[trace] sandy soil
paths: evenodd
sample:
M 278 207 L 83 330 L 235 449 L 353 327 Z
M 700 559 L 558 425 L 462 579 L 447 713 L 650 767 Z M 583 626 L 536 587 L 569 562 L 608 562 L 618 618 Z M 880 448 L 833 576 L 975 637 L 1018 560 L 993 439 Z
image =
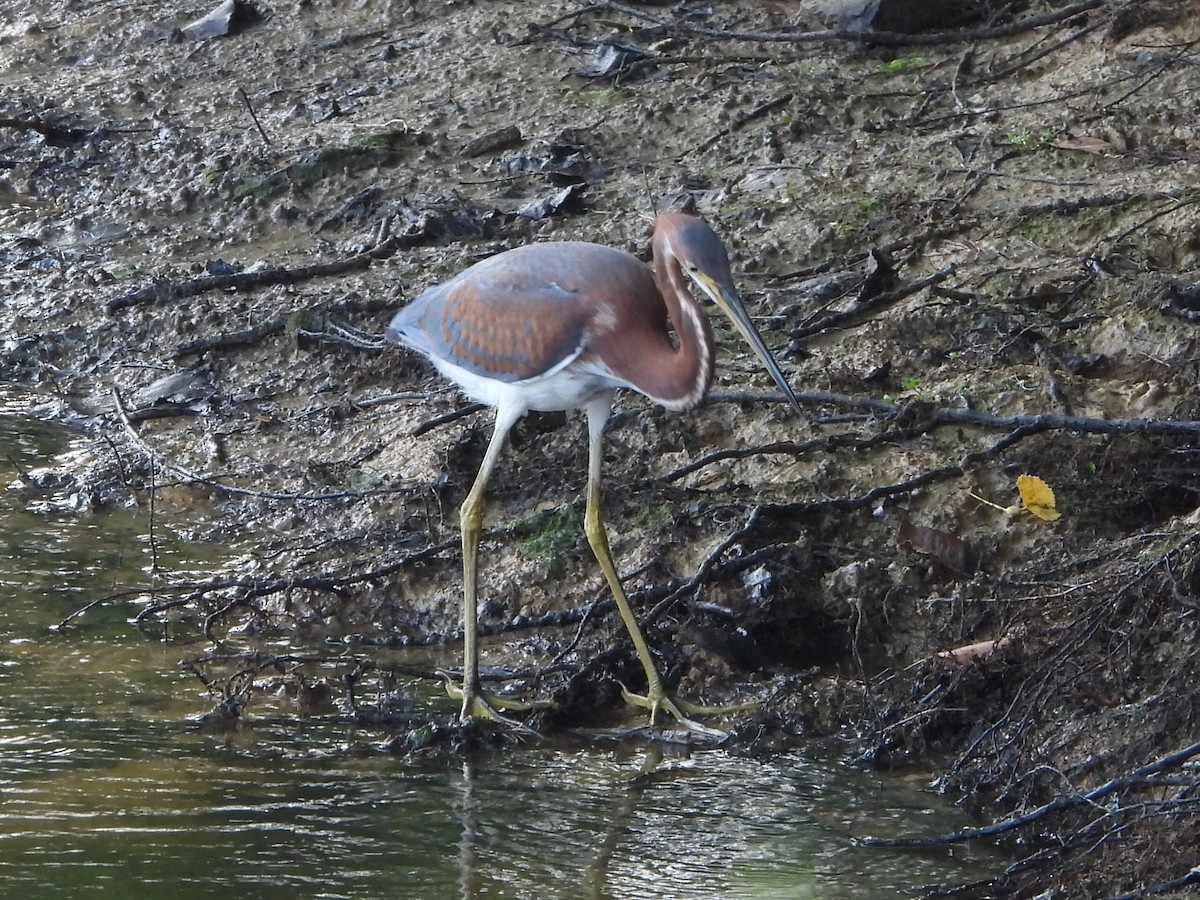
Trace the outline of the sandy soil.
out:
M 498 250 L 536 240 L 589 239 L 643 253 L 655 208 L 691 208 L 725 236 L 747 304 L 804 400 L 805 418 L 791 414 L 728 327 L 717 325 L 722 356 L 711 403 L 684 417 L 623 396 L 607 442 L 607 519 L 627 585 L 678 692 L 712 702 L 768 694 L 770 703 L 725 719 L 732 747 L 764 753 L 816 738 L 842 739 L 867 763 L 931 772 L 940 790 L 975 807 L 1023 861 L 966 896 L 1105 896 L 1197 882 L 1200 712 L 1197 707 L 1197 378 L 1200 20 L 1193 4 L 1096 2 L 1043 28 L 1003 27 L 1056 9 L 1044 3 L 926 43 L 767 37 L 822 27 L 793 2 L 635 7 L 544 2 L 260 4 L 231 37 L 201 40 L 186 26 L 208 10 L 137 1 L 34 0 L 0 12 L 0 378 L 46 392 L 45 413 L 95 434 L 94 452 L 26 479 L 31 501 L 53 495 L 87 510 L 129 502 L 187 514 L 188 537 L 233 547 L 212 581 L 173 579 L 143 606 L 142 626 L 191 630 L 210 645 L 192 658 L 214 693 L 213 723 L 249 723 L 264 708 L 299 716 L 327 708 L 358 716 L 413 753 L 445 733 L 451 704 L 427 700 L 437 664 L 452 663 L 459 617 L 457 511 L 487 443 L 487 412 L 435 420 L 467 405 L 418 359 L 377 339 L 392 312 L 425 287 Z M 586 450 L 580 421 L 545 415 L 522 424 L 493 483 L 485 557 L 486 662 L 523 692 L 556 697 L 562 708 L 532 721 L 546 731 L 626 722 L 616 682 L 640 677 L 579 529 Z M 1016 479 L 1028 472 L 1052 487 L 1060 517 L 990 507 L 1020 507 Z

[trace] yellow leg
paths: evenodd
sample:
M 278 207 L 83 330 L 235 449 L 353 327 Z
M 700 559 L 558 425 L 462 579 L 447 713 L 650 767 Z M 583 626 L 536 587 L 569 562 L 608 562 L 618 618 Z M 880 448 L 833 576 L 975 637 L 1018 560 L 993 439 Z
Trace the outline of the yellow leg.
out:
M 497 709 L 531 709 L 552 705 L 547 703 L 527 703 L 496 697 L 483 692 L 480 685 L 477 613 L 478 605 L 478 547 L 482 531 L 484 502 L 486 487 L 510 429 L 524 412 L 522 408 L 500 407 L 497 412 L 493 434 L 474 483 L 460 509 L 460 524 L 463 553 L 464 609 L 464 658 L 462 687 L 447 684 L 447 691 L 453 698 L 462 700 L 461 719 L 479 715 L 519 727 L 523 726 L 501 715 Z
M 711 735 L 724 735 L 721 731 L 707 727 L 690 719 L 689 715 L 724 712 L 729 708 L 698 706 L 673 698 L 666 692 L 649 647 L 633 613 L 616 571 L 601 513 L 600 481 L 602 456 L 602 433 L 611 408 L 611 395 L 593 401 L 587 406 L 589 433 L 589 465 L 585 520 L 585 533 L 604 575 L 646 675 L 648 693 L 638 696 L 622 686 L 623 695 L 627 702 L 649 709 L 652 727 L 660 710 L 668 713 L 689 730 Z

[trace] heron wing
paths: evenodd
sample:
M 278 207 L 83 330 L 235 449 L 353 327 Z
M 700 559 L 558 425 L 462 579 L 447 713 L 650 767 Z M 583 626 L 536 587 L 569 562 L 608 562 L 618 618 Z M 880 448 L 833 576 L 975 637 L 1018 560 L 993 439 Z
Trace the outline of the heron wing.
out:
M 427 290 L 396 315 L 388 329 L 388 337 L 409 344 L 430 357 L 445 360 L 479 375 L 507 382 L 526 381 L 556 371 L 576 360 L 586 348 L 596 317 L 606 315 L 603 299 L 596 286 L 611 277 L 614 264 L 621 269 L 626 255 L 596 245 L 556 243 L 535 245 L 503 253 L 480 262 L 444 284 Z M 632 257 L 628 257 L 637 267 L 646 268 Z

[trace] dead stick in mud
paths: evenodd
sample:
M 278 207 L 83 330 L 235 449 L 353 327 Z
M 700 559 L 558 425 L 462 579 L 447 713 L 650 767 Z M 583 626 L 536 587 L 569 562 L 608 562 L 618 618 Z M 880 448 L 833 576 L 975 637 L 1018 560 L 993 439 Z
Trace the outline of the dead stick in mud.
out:
M 304 667 L 332 667 L 339 670 L 352 666 L 359 676 L 368 672 L 382 672 L 427 680 L 438 680 L 437 671 L 425 667 L 395 663 L 382 665 L 374 661 L 344 654 L 273 654 L 259 650 L 221 653 L 210 652 L 182 661 L 180 666 L 194 674 L 209 688 L 212 684 L 200 670 L 202 666 L 241 664 L 243 673 L 257 675 L 269 669 L 284 671 Z
M 685 583 L 658 602 L 653 609 L 643 617 L 643 627 L 652 624 L 668 611 L 682 597 L 696 590 L 707 578 L 722 556 L 744 538 L 757 526 L 762 514 L 762 506 L 756 505 L 752 509 L 741 527 L 726 538 L 707 554 L 694 573 Z
M 1131 74 L 1123 74 L 1112 77 L 1102 78 L 1084 87 L 1067 89 L 1051 95 L 1025 101 L 1005 103 L 993 106 L 963 111 L 957 110 L 936 115 L 923 119 L 904 119 L 908 131 L 945 127 L 947 123 L 969 117 L 975 118 L 984 115 L 996 115 L 1005 112 L 1051 106 L 1058 106 L 1092 94 L 1102 94 L 1122 84 L 1132 80 L 1135 76 Z
M 890 416 L 897 412 L 896 404 L 874 398 L 821 391 L 795 391 L 794 396 L 801 405 L 831 406 L 860 410 L 863 415 Z M 706 403 L 790 403 L 779 391 L 715 391 L 710 392 L 706 397 Z
M 869 30 L 857 32 L 843 30 L 756 32 L 736 31 L 687 25 L 658 16 L 624 3 L 608 2 L 597 5 L 602 8 L 627 15 L 679 33 L 723 40 L 738 40 L 760 43 L 810 43 L 840 41 L 879 45 L 906 46 L 931 45 L 950 43 L 964 43 L 1008 37 L 1042 27 L 1070 20 L 1088 11 L 1107 5 L 1107 0 L 1086 0 L 1061 9 L 1040 15 L 1028 17 L 1006 25 L 913 34 Z
M 487 409 L 484 404 L 474 403 L 435 417 L 424 422 L 414 428 L 411 432 L 411 436 L 418 437 L 438 427 Z
M 1103 419 L 1057 414 L 999 416 L 966 409 L 936 409 L 930 414 L 933 426 L 968 424 L 991 430 L 1015 428 L 1032 429 L 1036 432 L 1051 431 L 1069 431 L 1085 434 L 1134 434 L 1144 436 L 1189 436 L 1200 435 L 1200 421 L 1188 420 L 1134 419 L 1129 418 Z
M 818 334 L 833 328 L 844 328 L 860 324 L 893 304 L 926 288 L 937 285 L 954 275 L 956 270 L 952 265 L 926 277 L 902 286 L 894 290 L 878 294 L 866 302 L 856 304 L 854 308 L 845 312 L 831 313 L 792 331 L 789 336 L 795 341 Z
M 239 86 L 237 91 L 247 109 L 252 120 L 264 141 L 269 147 L 272 143 L 271 140 L 259 120 L 256 114 L 248 95 L 244 89 Z
M 224 350 L 252 346 L 269 337 L 273 337 L 288 331 L 288 322 L 298 315 L 297 310 L 276 315 L 259 324 L 235 331 L 215 334 L 181 343 L 175 348 L 174 357 L 204 353 L 214 350 Z M 381 350 L 386 346 L 382 338 L 353 330 L 348 327 L 330 323 L 321 331 L 297 328 L 294 334 L 312 341 L 322 340 L 337 343 L 358 349 Z M 347 305 L 343 303 L 334 303 L 327 312 Z
M 181 343 L 176 347 L 175 357 L 203 353 L 216 349 L 230 349 L 254 345 L 265 339 L 285 332 L 288 318 L 286 314 L 280 314 L 262 323 L 238 331 L 213 335 Z
M 1126 93 L 1107 104 L 1096 118 L 1112 113 L 1113 109 L 1139 92 L 1160 76 L 1175 63 L 1185 59 L 1195 46 L 1200 42 L 1200 38 L 1196 38 L 1183 45 L 1176 53 L 1159 63 L 1149 75 Z
M 1185 874 L 1169 881 L 1154 885 L 1142 887 L 1114 897 L 1113 900 L 1139 900 L 1143 897 L 1167 894 L 1185 887 L 1200 884 L 1200 865 L 1193 867 Z
M 1085 196 L 1070 200 L 1064 198 L 1021 206 L 1007 215 L 1008 220 L 1021 222 L 1044 215 L 1056 214 L 1064 216 L 1099 208 L 1128 205 L 1136 202 L 1169 199 L 1177 199 L 1182 197 L 1182 192 L 1176 189 L 1166 188 L 1152 192 L 1119 192 Z
M 896 437 L 889 433 L 887 437 L 862 438 L 857 435 L 837 435 L 813 438 L 803 441 L 783 441 L 746 448 L 733 448 L 716 451 L 661 476 L 659 480 L 665 483 L 673 482 L 716 463 L 773 455 L 800 457 L 815 452 L 825 452 L 844 448 L 865 449 L 873 444 L 881 443 Z
M 715 144 L 723 138 L 771 112 L 784 106 L 792 100 L 794 95 L 791 91 L 759 105 L 729 125 L 722 128 L 698 145 L 689 148 L 675 157 L 676 162 L 680 162 L 691 154 L 703 151 Z
M 1092 32 L 1102 28 L 1105 23 L 1098 22 L 1085 26 L 1068 36 L 1030 56 L 1023 56 L 1028 50 L 1023 51 L 1017 56 L 1024 57 L 1000 70 L 992 72 L 972 82 L 972 84 L 994 83 L 1002 80 L 1054 53 L 1080 40 Z
M 941 408 L 920 409 L 912 407 L 893 407 L 892 414 L 917 419 L 915 427 L 903 431 L 907 439 L 940 427 L 955 425 L 973 425 L 986 430 L 1014 430 L 1021 438 L 1048 431 L 1068 431 L 1084 434 L 1125 434 L 1162 437 L 1169 436 L 1200 436 L 1200 421 L 1188 420 L 1124 419 L 1100 419 L 1058 414 L 999 416 L 972 410 Z M 788 441 L 771 443 L 748 448 L 724 449 L 704 456 L 661 477 L 662 481 L 674 481 L 715 463 L 740 460 L 763 455 L 789 455 L 798 457 L 817 451 L 880 443 L 892 437 L 885 434 L 867 438 L 850 435 L 816 438 L 800 442 Z M 839 395 L 828 395 L 828 402 L 837 402 Z M 771 395 L 771 399 L 785 402 L 782 396 Z M 803 404 L 806 399 L 803 394 L 797 394 L 797 398 Z
M 872 248 L 885 254 L 892 254 L 904 250 L 923 247 L 933 242 L 946 240 L 978 227 L 980 223 L 978 219 L 964 217 L 956 218 L 947 226 L 927 229 Z M 827 259 L 821 263 L 777 274 L 764 276 L 768 284 L 780 284 L 854 266 L 863 262 L 872 254 L 868 251 L 848 254 L 844 257 Z
M 952 764 L 944 777 L 952 778 L 961 772 L 972 760 L 994 751 L 998 736 L 1016 713 L 1026 718 L 1032 710 L 1043 709 L 1047 699 L 1057 688 L 1056 674 L 1069 670 L 1076 648 L 1092 640 L 1098 631 L 1104 628 L 1115 608 L 1158 570 L 1170 570 L 1172 561 L 1200 539 L 1197 533 L 1188 533 L 1180 540 L 1176 541 L 1147 566 L 1139 566 L 1130 578 L 1123 575 L 1121 584 L 1114 590 L 1107 588 L 1108 601 L 1092 608 L 1087 615 L 1073 620 L 1054 643 L 1042 651 L 1039 665 L 1014 692 L 1013 698 L 1005 712 L 981 730 Z M 1121 549 L 1115 546 L 1107 556 L 1111 558 L 1121 554 Z M 1099 557 L 1091 557 L 1088 564 L 1099 564 Z
M 965 454 L 959 462 L 923 472 L 901 482 L 879 486 L 857 496 L 836 497 L 815 501 L 804 501 L 766 506 L 774 512 L 795 515 L 830 509 L 851 510 L 866 508 L 894 495 L 908 493 L 948 479 L 959 477 L 976 464 L 995 458 L 1011 446 L 1041 430 L 1035 427 L 1026 426 L 1017 428 L 987 448 Z M 759 448 L 759 452 L 805 452 L 829 445 L 817 440 L 798 443 L 793 451 L 780 444 Z M 718 456 L 714 454 L 686 468 L 685 474 L 698 468 L 699 464 Z M 880 442 L 879 437 L 864 439 L 846 436 L 848 444 L 855 440 Z M 679 477 L 682 469 L 665 476 L 668 480 Z M 750 449 L 745 455 L 753 455 L 755 451 Z M 915 434 L 923 433 L 918 430 L 910 433 Z
M 130 413 L 124 404 L 118 388 L 114 386 L 111 391 L 116 411 L 128 436 L 135 445 L 152 460 L 152 464 L 190 483 L 200 483 L 226 493 L 263 499 L 294 501 L 324 501 L 351 498 L 357 498 L 400 491 L 405 488 L 388 488 L 365 491 L 333 491 L 313 494 L 274 492 L 235 487 L 224 483 L 212 476 L 196 473 L 176 464 L 162 461 L 155 450 L 147 444 L 135 427 Z
M 94 599 L 65 616 L 57 625 L 51 626 L 50 630 L 57 632 L 64 632 L 69 624 L 75 619 L 81 617 L 93 609 L 118 598 L 123 594 L 129 596 L 136 595 L 140 591 L 126 591 L 119 594 L 107 595 Z
M 977 178 L 984 178 L 988 177 L 1012 179 L 1029 183 L 1046 184 L 1058 187 L 1094 187 L 1096 182 L 1086 181 L 1064 181 L 1049 177 L 1024 175 L 1013 173 L 1007 173 L 995 168 L 950 167 L 943 170 L 944 174 L 965 174 Z
M 983 450 L 968 453 L 957 463 L 924 472 L 898 483 L 877 487 L 857 496 L 788 504 L 780 508 L 795 513 L 825 509 L 839 509 L 844 510 L 861 509 L 873 506 L 880 501 L 894 495 L 909 493 L 937 482 L 960 476 L 976 464 L 998 457 L 1005 449 L 1038 432 L 1032 429 L 1018 428 Z
M 1159 758 L 1126 774 L 1113 779 L 1086 793 L 1057 798 L 1030 811 L 1009 817 L 986 826 L 964 828 L 958 831 L 927 838 L 915 837 L 899 837 L 895 838 L 869 837 L 861 839 L 861 844 L 883 847 L 919 847 L 938 846 L 998 835 L 1034 822 L 1052 813 L 1086 804 L 1095 804 L 1107 796 L 1125 788 L 1147 786 L 1156 787 L 1161 783 L 1151 777 L 1169 769 L 1175 768 L 1200 754 L 1200 741 Z
M 726 576 L 737 574 L 762 562 L 781 555 L 787 544 L 771 544 L 754 551 L 723 562 L 718 561 L 734 544 L 743 539 L 757 521 L 757 514 L 761 508 L 756 506 L 745 525 L 724 540 L 706 556 L 693 575 L 686 579 L 675 579 L 647 590 L 630 592 L 629 597 L 632 606 L 640 607 L 651 601 L 656 601 L 655 605 L 642 621 L 648 626 L 668 612 L 682 597 L 696 590 L 713 575 Z M 540 670 L 541 675 L 553 670 L 578 644 L 588 622 L 595 618 L 601 618 L 616 609 L 616 603 L 611 598 L 597 600 L 580 607 L 547 613 L 537 617 L 528 617 L 492 626 L 480 625 L 480 634 L 491 635 L 533 628 L 558 627 L 578 623 L 577 632 L 569 644 L 557 654 L 548 666 Z M 648 567 L 644 566 L 623 576 L 623 580 L 631 578 Z
M 1180 199 L 1172 205 L 1158 210 L 1154 213 L 1128 228 L 1111 237 L 1104 238 L 1097 242 L 1096 247 L 1091 255 L 1095 255 L 1098 251 L 1100 244 L 1106 244 L 1115 247 L 1131 235 L 1141 231 L 1147 225 L 1160 218 L 1200 202 L 1200 195 L 1185 199 Z
M 327 277 L 367 268 L 374 262 L 388 257 L 401 248 L 412 246 L 424 238 L 422 232 L 408 235 L 394 235 L 365 251 L 344 259 L 293 268 L 279 267 L 219 275 L 202 276 L 175 283 L 163 278 L 151 285 L 109 299 L 104 305 L 110 314 L 140 304 L 184 299 L 214 290 L 248 290 L 277 285 L 292 284 L 318 277 Z
M 628 596 L 632 608 L 639 609 L 651 601 L 656 604 L 643 620 L 647 626 L 670 609 L 682 596 L 695 590 L 710 577 L 727 577 L 738 574 L 763 562 L 778 557 L 789 544 L 775 543 L 722 562 L 717 561 L 745 530 L 744 526 L 736 535 L 722 542 L 715 551 L 711 552 L 701 566 L 707 568 L 687 579 L 673 579 L 667 583 L 643 590 L 631 591 Z M 612 647 L 590 657 L 579 668 L 573 678 L 588 680 L 622 652 L 619 647 Z M 616 609 L 616 604 L 610 599 L 594 602 L 574 612 L 574 620 L 580 621 L 580 630 L 584 627 L 585 621 L 606 615 Z M 564 654 L 560 654 L 550 663 L 549 669 L 559 664 Z M 572 647 L 578 643 L 582 633 L 577 633 L 572 642 Z M 562 621 L 554 624 L 566 624 L 572 620 L 564 616 Z
M 183 299 L 215 290 L 250 290 L 263 287 L 294 283 L 315 277 L 341 274 L 368 266 L 372 260 L 357 256 L 346 260 L 295 268 L 280 267 L 228 274 L 203 276 L 175 283 L 163 278 L 148 286 L 112 298 L 106 302 L 105 308 L 110 313 L 146 303 Z
M 215 592 L 236 589 L 246 592 L 246 601 L 293 589 L 326 590 L 342 589 L 355 584 L 373 581 L 387 577 L 459 547 L 459 540 L 455 540 L 426 546 L 409 554 L 394 562 L 372 569 L 358 569 L 359 561 L 353 561 L 347 566 L 348 574 L 333 573 L 296 577 L 257 577 L 219 578 L 202 581 L 183 582 L 164 588 L 185 595 L 178 600 L 166 601 L 147 608 L 137 615 L 135 621 L 140 622 L 158 612 L 184 605 Z M 120 595 L 109 595 L 102 600 L 116 600 Z M 435 643 L 433 639 L 426 642 L 416 641 L 412 643 Z M 445 641 L 439 634 L 435 641 Z
M 0 117 L 0 128 L 11 128 L 35 131 L 43 136 L 48 142 L 71 143 L 78 142 L 86 136 L 87 132 L 82 129 L 47 122 L 37 117 L 16 118 L 12 117 Z

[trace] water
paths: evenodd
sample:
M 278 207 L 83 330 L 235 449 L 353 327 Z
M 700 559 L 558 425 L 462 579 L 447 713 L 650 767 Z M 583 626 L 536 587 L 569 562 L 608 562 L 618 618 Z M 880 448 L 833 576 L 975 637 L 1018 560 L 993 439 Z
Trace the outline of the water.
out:
M 96 514 L 74 512 L 70 498 L 48 498 L 29 511 L 27 498 L 4 490 L 0 505 L 0 897 L 214 897 L 409 898 L 895 898 L 917 885 L 976 878 L 998 863 L 983 850 L 914 854 L 853 847 L 852 838 L 867 834 L 936 833 L 965 825 L 958 814 L 905 780 L 866 774 L 831 760 L 799 755 L 759 763 L 708 750 L 682 757 L 651 748 L 595 750 L 543 746 L 461 762 L 415 765 L 373 749 L 382 735 L 359 733 L 336 716 L 282 723 L 286 738 L 245 741 L 188 728 L 187 721 L 213 705 L 197 680 L 177 666 L 198 648 L 156 638 L 132 626 L 133 601 L 101 603 L 63 632 L 53 627 L 91 600 L 122 588 L 151 586 L 153 561 L 174 572 L 202 571 L 209 550 L 159 536 L 152 552 L 144 510 Z M 74 452 L 67 435 L 32 418 L 23 402 L 0 395 L 0 485 L 63 452 Z

